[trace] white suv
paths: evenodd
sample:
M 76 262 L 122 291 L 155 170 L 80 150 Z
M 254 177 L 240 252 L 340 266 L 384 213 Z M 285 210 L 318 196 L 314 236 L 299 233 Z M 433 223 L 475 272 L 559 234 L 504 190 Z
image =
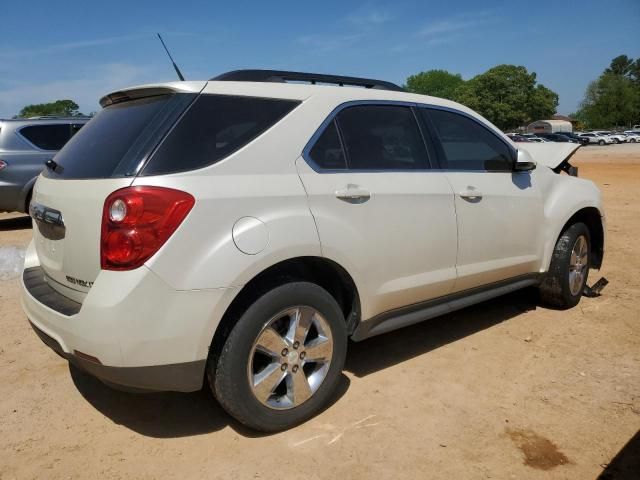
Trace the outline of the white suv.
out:
M 588 138 L 590 144 L 597 144 L 601 146 L 608 144 L 612 144 L 615 142 L 608 136 L 593 132 L 589 132 L 587 133 L 583 133 L 577 134 L 581 137 L 585 137 Z
M 349 338 L 358 341 L 528 286 L 539 286 L 542 301 L 557 308 L 570 308 L 579 302 L 590 268 L 599 268 L 603 258 L 605 229 L 600 192 L 592 182 L 578 177 L 567 161 L 579 144 L 514 144 L 494 126 L 468 108 L 451 101 L 403 92 L 396 84 L 365 79 L 273 71 L 235 71 L 206 82 L 179 82 L 144 86 L 114 92 L 101 99 L 103 109 L 62 149 L 36 183 L 31 210 L 35 234 L 27 253 L 22 281 L 24 310 L 32 326 L 45 343 L 70 362 L 108 384 L 128 389 L 194 391 L 208 384 L 223 407 L 243 424 L 265 431 L 285 429 L 311 417 L 329 403 L 341 375 Z

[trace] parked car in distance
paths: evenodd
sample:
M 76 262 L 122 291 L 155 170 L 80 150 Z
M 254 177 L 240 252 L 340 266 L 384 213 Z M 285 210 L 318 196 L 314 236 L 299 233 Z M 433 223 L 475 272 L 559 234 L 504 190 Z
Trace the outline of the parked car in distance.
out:
M 515 133 L 509 133 L 507 134 L 506 134 L 512 141 L 517 142 L 531 142 L 531 140 L 527 137 L 526 136 Z
M 586 138 L 589 140 L 589 144 L 597 144 L 601 146 L 614 143 L 612 139 L 608 136 L 604 136 L 591 132 L 586 133 L 579 133 L 578 136 Z
M 538 143 L 542 143 L 547 142 L 547 140 L 543 138 L 539 137 L 535 134 L 533 134 L 523 133 L 522 136 L 529 139 L 532 142 Z
M 614 142 L 612 143 L 618 144 L 627 142 L 627 139 L 625 135 L 616 133 L 615 132 L 605 131 L 596 131 L 592 132 L 598 134 L 602 136 L 608 137 Z
M 554 142 L 562 142 L 579 143 L 583 143 L 579 140 L 577 140 L 563 133 L 537 133 L 538 136 L 547 140 Z
M 567 309 L 579 303 L 591 268 L 600 268 L 604 256 L 605 220 L 600 191 L 592 181 L 576 177 L 568 162 L 578 144 L 514 143 L 477 113 L 455 102 L 406 92 L 394 84 L 378 80 L 294 72 L 247 70 L 226 73 L 207 81 L 182 81 L 121 89 L 100 99 L 103 108 L 60 152 L 36 182 L 31 209 L 34 237 L 26 252 L 21 285 L 25 315 L 44 343 L 76 366 L 114 387 L 152 391 L 197 391 L 208 385 L 223 408 L 244 425 L 266 432 L 294 427 L 327 407 L 340 383 L 349 340 L 358 341 L 462 308 L 524 287 L 537 286 L 544 304 Z
M 559 134 L 570 138 L 577 142 L 583 144 L 581 145 L 586 145 L 590 142 L 589 141 L 588 139 L 584 137 L 580 137 L 580 136 L 573 132 L 559 132 Z
M 51 159 L 66 143 L 90 118 L 84 117 L 40 117 L 34 118 L 4 120 L 0 118 L 0 211 L 10 211 L 27 212 L 33 186 L 37 177 L 44 167 L 45 162 Z
M 640 143 L 640 132 L 629 131 L 625 131 L 624 135 L 625 134 L 629 143 Z

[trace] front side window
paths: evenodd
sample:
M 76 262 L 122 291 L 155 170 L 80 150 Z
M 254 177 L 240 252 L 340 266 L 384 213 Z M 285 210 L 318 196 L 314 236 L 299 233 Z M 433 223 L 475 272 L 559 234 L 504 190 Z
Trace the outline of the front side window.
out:
M 430 118 L 441 144 L 443 160 L 447 169 L 462 170 L 503 171 L 512 171 L 513 167 L 512 153 L 509 147 L 494 134 L 473 120 L 460 114 L 438 109 L 421 109 L 422 114 Z
M 70 128 L 68 124 L 49 124 L 45 125 L 34 125 L 25 127 L 20 129 L 19 133 L 30 142 L 37 147 L 44 150 L 53 151 L 59 151 L 66 143 L 70 137 Z
M 390 105 L 361 105 L 345 108 L 336 116 L 347 154 L 347 160 L 348 168 L 352 170 L 392 170 L 425 169 L 429 168 L 428 156 L 423 139 L 414 115 L 410 107 Z

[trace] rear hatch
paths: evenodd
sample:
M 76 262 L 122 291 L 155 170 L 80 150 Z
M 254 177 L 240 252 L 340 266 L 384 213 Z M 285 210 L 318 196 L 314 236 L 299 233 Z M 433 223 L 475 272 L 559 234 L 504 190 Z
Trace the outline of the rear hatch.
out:
M 34 220 L 34 243 L 46 280 L 56 291 L 81 303 L 100 272 L 100 250 L 101 222 L 105 198 L 115 190 L 129 186 L 160 141 L 179 117 L 193 101 L 204 86 L 204 82 L 185 82 L 184 87 L 190 90 L 180 92 L 167 88 L 145 88 L 121 92 L 105 97 L 102 101 L 104 108 L 72 138 L 54 158 L 54 162 L 37 180 L 30 212 Z

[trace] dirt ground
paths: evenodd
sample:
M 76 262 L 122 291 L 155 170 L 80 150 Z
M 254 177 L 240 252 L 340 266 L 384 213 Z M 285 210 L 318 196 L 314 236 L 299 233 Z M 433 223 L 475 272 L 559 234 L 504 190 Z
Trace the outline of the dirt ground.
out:
M 340 394 L 325 412 L 300 427 L 276 435 L 256 435 L 233 422 L 207 393 L 135 395 L 113 391 L 74 369 L 42 344 L 29 327 L 20 308 L 17 279 L 0 282 L 0 478 L 100 478 L 349 479 L 353 478 L 532 479 L 640 479 L 640 255 L 640 144 L 581 148 L 574 158 L 582 176 L 593 179 L 603 189 L 608 219 L 608 240 L 603 271 L 591 271 L 590 284 L 602 275 L 611 282 L 600 298 L 585 298 L 571 311 L 554 311 L 537 306 L 534 291 L 522 291 L 450 315 L 357 344 L 351 344 Z M 31 235 L 28 219 L 5 214 L 0 215 L 0 247 L 26 246 Z

